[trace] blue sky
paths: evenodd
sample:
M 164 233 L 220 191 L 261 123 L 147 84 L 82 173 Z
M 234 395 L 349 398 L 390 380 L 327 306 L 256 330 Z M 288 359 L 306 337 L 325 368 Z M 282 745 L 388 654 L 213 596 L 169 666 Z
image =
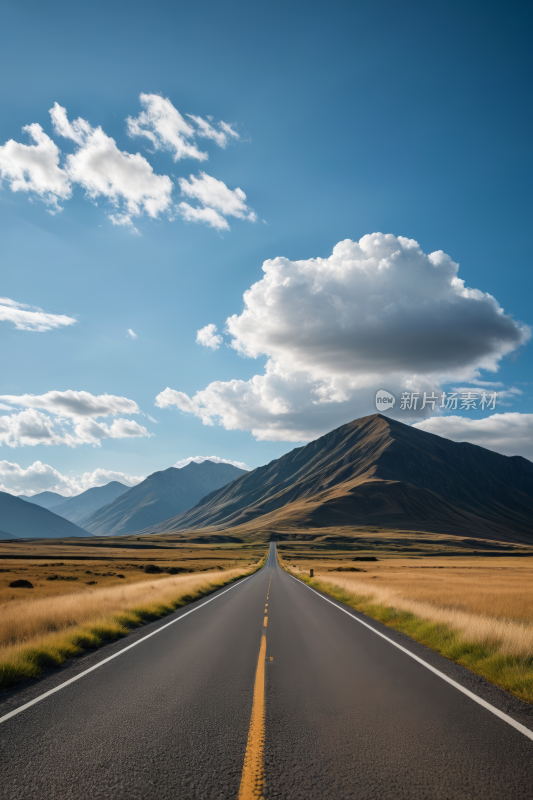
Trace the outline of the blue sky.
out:
M 530 260 L 530 129 L 528 35 L 531 19 L 527 4 L 394 2 L 318 3 L 94 3 L 90 6 L 6 2 L 0 34 L 3 112 L 0 118 L 0 216 L 4 297 L 24 306 L 5 305 L 0 330 L 2 352 L 0 485 L 16 494 L 53 489 L 66 495 L 119 476 L 138 478 L 192 456 L 216 456 L 255 467 L 344 422 L 375 411 L 374 394 L 383 387 L 399 398 L 392 415 L 438 433 L 533 459 L 531 346 L 528 342 L 533 284 Z M 454 390 L 499 391 L 496 411 L 409 413 L 399 408 L 401 392 L 449 392 Z M 48 166 L 58 160 L 36 188 L 27 169 L 28 125 L 40 125 Z M 456 274 L 477 296 L 452 283 Z M 379 241 L 368 236 L 376 231 L 394 236 Z M 285 258 L 262 272 L 263 261 Z M 255 285 L 246 310 L 242 296 Z M 336 250 L 345 239 L 359 244 Z M 439 250 L 450 258 L 427 258 Z

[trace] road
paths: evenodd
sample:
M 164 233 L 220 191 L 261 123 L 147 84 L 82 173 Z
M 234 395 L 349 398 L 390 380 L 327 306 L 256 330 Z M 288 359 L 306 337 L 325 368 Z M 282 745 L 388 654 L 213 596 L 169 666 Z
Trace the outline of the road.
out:
M 407 647 L 407 640 L 376 624 L 370 629 L 332 603 L 279 569 L 273 544 L 265 567 L 258 573 L 79 661 L 72 667 L 13 697 L 0 708 L 0 716 L 81 674 L 78 679 L 0 723 L 1 764 L 0 796 L 9 800 L 171 800 L 273 798 L 411 800 L 533 798 L 533 741 L 375 632 L 379 630 Z

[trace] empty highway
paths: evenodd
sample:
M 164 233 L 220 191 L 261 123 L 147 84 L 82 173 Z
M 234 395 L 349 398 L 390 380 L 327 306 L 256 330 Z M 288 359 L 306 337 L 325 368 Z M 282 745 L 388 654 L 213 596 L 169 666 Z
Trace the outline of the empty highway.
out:
M 9 694 L 0 706 L 1 798 L 8 800 L 212 800 L 266 798 L 413 800 L 533 798 L 533 742 L 528 734 L 527 711 L 516 712 L 517 728 L 495 708 L 483 706 L 401 648 L 408 649 L 440 671 L 466 676 L 463 685 L 475 693 L 476 680 L 461 669 L 379 625 L 335 602 L 330 602 L 280 569 L 273 543 L 265 567 L 258 573 L 137 631 L 125 639 L 90 654 L 27 689 Z

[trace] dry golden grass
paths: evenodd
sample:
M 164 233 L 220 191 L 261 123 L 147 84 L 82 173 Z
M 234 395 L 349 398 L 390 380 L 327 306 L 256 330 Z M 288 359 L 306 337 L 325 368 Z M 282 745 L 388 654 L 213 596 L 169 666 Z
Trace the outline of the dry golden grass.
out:
M 152 580 L 146 579 L 125 585 L 103 588 L 93 592 L 81 591 L 64 595 L 23 600 L 3 605 L 0 621 L 0 686 L 6 686 L 24 677 L 38 677 L 46 665 L 59 665 L 68 658 L 81 653 L 84 647 L 99 647 L 104 641 L 126 635 L 131 628 L 147 620 L 164 616 L 177 608 L 203 596 L 253 570 L 236 569 L 181 575 Z
M 448 625 L 461 632 L 467 639 L 496 646 L 501 653 L 528 656 L 533 654 L 533 619 L 526 616 L 526 610 L 531 607 L 531 590 L 527 591 L 524 586 L 512 593 L 501 581 L 499 587 L 494 580 L 494 605 L 485 583 L 489 576 L 470 582 L 466 574 L 453 576 L 452 586 L 445 586 L 445 577 L 433 580 L 425 575 L 424 580 L 394 576 L 380 577 L 378 585 L 375 575 L 366 577 L 338 574 L 334 575 L 320 575 L 321 582 L 341 587 L 350 594 L 367 596 L 374 603 L 403 610 L 434 623 Z M 501 613 L 490 614 L 492 605 Z M 498 587 L 502 593 L 500 597 L 496 592 Z
M 18 643 L 32 642 L 37 637 L 64 630 L 117 614 L 139 606 L 147 606 L 155 603 L 167 605 L 182 596 L 195 594 L 199 589 L 219 580 L 227 580 L 242 574 L 242 570 L 235 569 L 228 571 L 174 576 L 153 580 L 143 575 L 144 580 L 127 585 L 101 589 L 93 592 L 85 591 L 59 596 L 24 600 L 12 603 L 2 609 L 0 621 L 0 655 L 5 647 Z

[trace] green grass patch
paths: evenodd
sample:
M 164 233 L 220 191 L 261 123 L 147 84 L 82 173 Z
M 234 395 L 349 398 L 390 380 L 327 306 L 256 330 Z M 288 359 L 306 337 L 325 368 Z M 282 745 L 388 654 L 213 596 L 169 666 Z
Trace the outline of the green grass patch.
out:
M 498 641 L 480 642 L 466 640 L 458 630 L 443 624 L 439 624 L 420 618 L 409 612 L 373 602 L 370 597 L 351 594 L 342 588 L 324 582 L 319 579 L 299 574 L 294 574 L 299 580 L 355 609 L 395 630 L 407 635 L 453 661 L 466 667 L 488 681 L 510 692 L 519 699 L 533 704 L 533 656 L 516 656 L 500 652 Z

